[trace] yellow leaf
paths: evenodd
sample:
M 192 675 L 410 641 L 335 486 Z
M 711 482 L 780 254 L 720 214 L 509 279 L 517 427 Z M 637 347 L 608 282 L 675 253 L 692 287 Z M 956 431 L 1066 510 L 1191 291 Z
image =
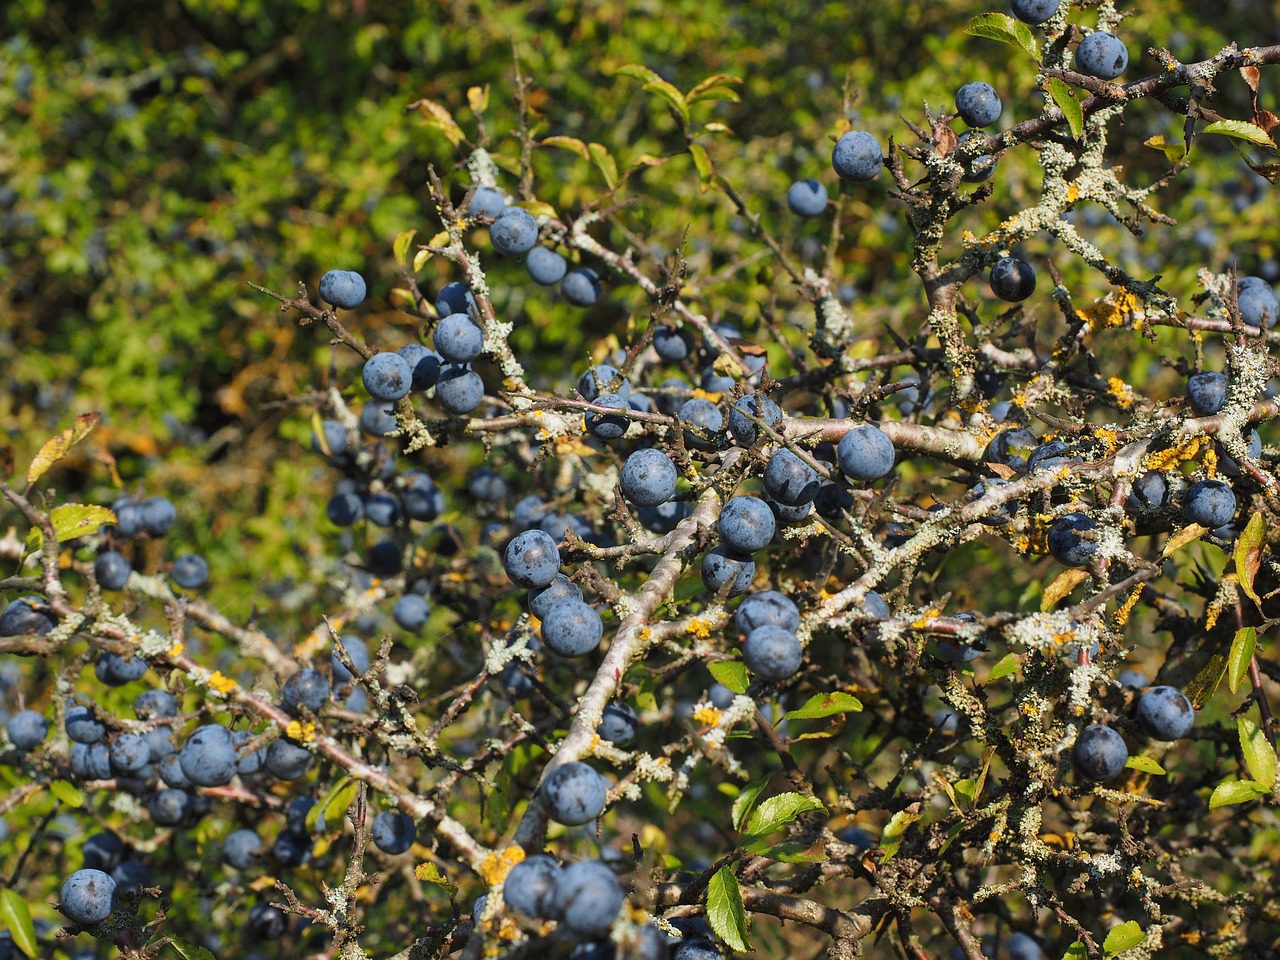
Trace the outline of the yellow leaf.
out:
M 70 448 L 86 436 L 101 421 L 101 414 L 96 411 L 77 416 L 72 426 L 45 442 L 34 458 L 27 472 L 27 483 L 32 484 L 37 480 L 56 462 L 64 457 Z
M 1166 544 L 1161 555 L 1162 559 L 1167 558 L 1182 547 L 1198 539 L 1207 532 L 1207 528 L 1197 524 L 1190 524 L 1172 537 Z
M 424 115 L 427 126 L 437 129 L 455 146 L 462 142 L 464 136 L 462 131 L 446 108 L 428 99 L 423 98 L 410 104 L 406 108 L 406 112 L 418 111 Z
M 1056 577 L 1045 589 L 1041 599 L 1040 612 L 1049 612 L 1062 600 L 1069 596 L 1075 589 L 1090 576 L 1086 570 L 1073 568 L 1065 570 Z
M 483 86 L 473 86 L 468 89 L 467 94 L 468 105 L 473 113 L 481 115 L 488 107 L 490 86 L 487 84 Z

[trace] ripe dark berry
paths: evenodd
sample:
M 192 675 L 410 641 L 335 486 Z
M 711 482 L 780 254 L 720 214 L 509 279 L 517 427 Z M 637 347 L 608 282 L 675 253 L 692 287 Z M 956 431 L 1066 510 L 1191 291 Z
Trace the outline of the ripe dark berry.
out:
M 490 228 L 490 238 L 494 248 L 499 254 L 509 257 L 520 257 L 532 250 L 537 241 L 539 228 L 536 220 L 526 211 L 518 207 L 508 207 L 496 218 Z
M 313 713 L 319 711 L 329 697 L 329 683 L 325 675 L 314 669 L 306 668 L 293 674 L 283 685 L 281 697 L 283 706 L 290 712 L 296 714 L 304 707 Z
M 956 112 L 969 127 L 980 128 L 993 124 L 1001 117 L 1002 105 L 999 95 L 991 85 L 984 82 L 974 81 L 965 84 L 958 89 L 955 96 Z
M 587 426 L 592 435 L 604 440 L 615 440 L 620 438 L 626 433 L 631 421 L 625 416 L 592 412 L 587 415 L 586 420 Z M 606 393 L 597 397 L 594 402 L 599 405 L 621 410 L 631 409 L 627 398 L 617 394 Z
M 402 854 L 410 848 L 416 838 L 416 825 L 412 817 L 402 812 L 388 810 L 380 812 L 375 818 L 370 830 L 370 837 L 380 850 L 390 855 Z
M 106 590 L 121 590 L 125 585 L 132 571 L 131 564 L 123 555 L 116 551 L 106 551 L 99 555 L 94 561 L 94 575 L 100 586 Z
M 215 723 L 204 725 L 196 729 L 187 740 L 178 756 L 182 772 L 193 784 L 206 787 L 222 786 L 230 782 L 236 771 L 236 750 L 229 730 L 223 726 Z
M 412 388 L 413 372 L 408 363 L 398 353 L 382 352 L 370 357 L 362 367 L 362 380 L 367 391 L 376 401 L 387 402 L 394 402 L 407 395 Z
M 1091 533 L 1096 529 L 1093 520 L 1081 513 L 1071 513 L 1061 517 L 1052 524 L 1048 536 L 1049 549 L 1054 558 L 1064 565 L 1071 567 L 1081 567 L 1086 566 L 1098 550 L 1097 541 L 1080 536 Z
M 741 594 L 748 590 L 755 575 L 755 563 L 750 558 L 735 554 L 722 545 L 705 553 L 701 566 L 701 575 L 704 585 L 715 595 L 727 598 Z
M 1075 56 L 1075 64 L 1078 71 L 1105 80 L 1111 80 L 1121 75 L 1128 66 L 1129 55 L 1125 44 L 1117 36 L 1105 31 L 1096 31 L 1084 39 L 1077 48 Z
M 606 779 L 585 763 L 575 761 L 560 765 L 547 774 L 539 788 L 539 792 L 547 806 L 551 819 L 568 826 L 578 826 L 596 819 L 604 809 L 608 786 Z
M 552 857 L 540 853 L 526 858 L 511 868 L 503 884 L 503 901 L 518 912 L 535 919 L 553 919 L 555 915 L 555 893 L 556 883 L 561 867 Z
M 792 213 L 807 218 L 820 216 L 826 209 L 828 197 L 827 190 L 819 181 L 811 179 L 795 181 L 789 188 L 787 194 L 787 204 Z
M 0 636 L 9 637 L 30 634 L 44 635 L 51 631 L 58 623 L 48 609 L 43 598 L 35 595 L 22 597 L 7 604 L 0 616 Z
M 620 475 L 620 484 L 623 495 L 630 501 L 642 507 L 655 507 L 674 496 L 678 474 L 674 462 L 663 452 L 655 448 L 645 448 L 632 453 L 625 462 Z
M 543 587 L 530 589 L 528 599 L 530 611 L 541 620 L 545 620 L 555 606 L 564 602 L 582 602 L 582 593 L 580 587 L 561 574 L 557 574 L 550 584 Z
M 1218 413 L 1226 403 L 1229 385 L 1228 377 L 1218 372 L 1200 372 L 1189 377 L 1186 389 L 1186 396 L 1193 410 L 1202 417 Z
M 187 554 L 177 558 L 174 562 L 171 572 L 172 579 L 180 586 L 187 589 L 200 589 L 207 585 L 209 578 L 209 566 L 202 556 L 194 554 Z
M 1237 280 L 1237 301 L 1242 320 L 1249 325 L 1265 329 L 1274 326 L 1280 313 L 1280 303 L 1270 285 L 1262 278 L 1250 276 Z
M 693 338 L 682 328 L 675 328 L 664 325 L 660 325 L 655 328 L 652 339 L 653 345 L 660 358 L 669 363 L 677 363 L 687 358 L 693 352 Z
M 601 291 L 601 280 L 594 270 L 586 267 L 579 267 L 567 272 L 561 284 L 561 289 L 565 299 L 575 306 L 585 307 L 594 305 L 599 298 Z
M 1128 750 L 1122 736 L 1110 727 L 1102 724 L 1087 726 L 1078 736 L 1072 755 L 1074 766 L 1081 775 L 1096 782 L 1104 782 L 1112 780 L 1122 772 L 1128 759 Z
M 684 435 L 685 442 L 696 449 L 705 450 L 715 450 L 715 437 L 720 434 L 724 427 L 724 417 L 719 408 L 709 400 L 701 397 L 688 399 L 680 408 L 677 414 L 680 421 L 685 424 Z
M 637 726 L 637 716 L 633 708 L 624 702 L 614 702 L 607 705 L 603 711 L 601 721 L 597 728 L 597 733 L 601 739 L 619 746 L 625 745 L 635 738 Z
M 1025 23 L 1035 25 L 1042 23 L 1050 19 L 1057 10 L 1060 4 L 1060 0 L 1012 0 L 1011 9 L 1015 17 Z
M 19 751 L 30 751 L 44 741 L 48 731 L 48 722 L 42 714 L 31 710 L 24 710 L 16 713 L 9 717 L 6 728 L 10 740 Z
M 75 872 L 63 882 L 60 892 L 60 907 L 64 914 L 75 923 L 88 925 L 100 922 L 110 915 L 116 890 L 116 882 L 106 873 L 97 869 L 87 868 Z
M 1190 521 L 1212 529 L 1225 525 L 1234 517 L 1237 506 L 1236 497 L 1229 485 L 1219 480 L 1203 480 L 1192 484 L 1187 490 L 1184 501 L 1184 515 Z
M 786 506 L 797 507 L 810 503 L 816 495 L 819 487 L 819 478 L 817 472 L 790 450 L 781 449 L 771 457 L 763 475 L 763 486 L 771 498 Z
M 777 682 L 789 678 L 799 670 L 804 654 L 803 647 L 793 633 L 781 627 L 767 624 L 756 628 L 748 635 L 743 647 L 744 660 L 751 671 L 766 681 Z
M 248 870 L 254 868 L 259 862 L 262 851 L 262 840 L 255 831 L 248 829 L 239 829 L 226 836 L 223 845 L 223 855 L 227 864 L 238 870 Z
M 106 727 L 97 719 L 92 710 L 87 707 L 79 705 L 74 705 L 67 708 L 64 721 L 64 727 L 68 736 L 75 742 L 87 744 L 99 742 L 105 737 Z
M 436 398 L 448 413 L 459 416 L 471 412 L 482 403 L 484 392 L 484 383 L 479 374 L 465 366 L 451 364 L 442 367 L 436 386 Z
M 755 443 L 759 433 L 759 427 L 754 418 L 761 420 L 772 429 L 782 417 L 782 412 L 776 403 L 770 399 L 758 394 L 750 394 L 739 399 L 730 410 L 728 424 L 730 432 L 739 443 L 745 446 Z
M 738 496 L 730 499 L 721 510 L 717 524 L 717 530 L 725 547 L 739 554 L 750 554 L 762 549 L 772 540 L 776 527 L 774 518 L 766 503 L 757 497 Z
M 312 764 L 313 756 L 306 748 L 292 743 L 285 739 L 277 739 L 268 745 L 265 763 L 268 771 L 277 778 L 283 780 L 296 780 L 303 776 Z
M 1162 685 L 1147 689 L 1138 700 L 1137 715 L 1139 721 L 1149 735 L 1158 740 L 1171 741 L 1187 735 L 1194 723 L 1195 712 L 1187 697 L 1178 688 Z
M 864 131 L 853 131 L 843 134 L 835 145 L 832 155 L 832 166 L 837 175 L 844 180 L 854 182 L 865 182 L 875 179 L 879 174 L 883 166 L 883 153 L 880 145 L 874 136 Z
M 895 451 L 892 441 L 878 428 L 868 423 L 851 428 L 841 439 L 836 450 L 840 468 L 845 475 L 853 479 L 868 482 L 882 478 L 893 470 Z
M 517 585 L 528 588 L 542 587 L 550 583 L 559 571 L 560 560 L 556 541 L 542 530 L 528 530 L 517 535 L 508 543 L 503 556 L 504 568 L 509 578 Z
M 561 281 L 567 272 L 567 262 L 561 254 L 547 247 L 537 246 L 529 252 L 525 262 L 526 268 L 531 278 L 537 283 L 544 286 L 549 286 Z
M 497 218 L 506 209 L 506 200 L 501 191 L 495 187 L 482 185 L 476 188 L 467 207 L 467 215 L 473 217 Z
M 989 275 L 989 284 L 994 295 L 1007 302 L 1019 302 L 1025 300 L 1034 292 L 1036 285 L 1036 276 L 1034 268 L 1026 261 L 1018 257 L 1009 256 L 1000 258 L 993 266 Z
M 749 634 L 758 627 L 772 625 L 794 633 L 800 625 L 800 613 L 794 602 L 777 590 L 767 590 L 750 594 L 743 598 L 734 614 L 733 622 L 736 629 L 743 634 Z
M 541 634 L 543 642 L 555 653 L 564 657 L 582 656 L 595 650 L 600 644 L 604 632 L 600 616 L 592 607 L 580 600 L 566 600 L 553 605 L 543 620 Z
M 484 333 L 467 313 L 455 313 L 442 318 L 434 330 L 433 338 L 436 350 L 445 360 L 456 363 L 465 363 L 474 360 L 480 356 L 483 350 Z
M 555 891 L 555 911 L 562 925 L 571 933 L 580 937 L 603 937 L 607 935 L 625 900 L 625 892 L 613 871 L 602 861 L 582 861 L 561 869 L 557 877 Z
M 321 299 L 334 306 L 344 309 L 354 309 L 363 303 L 367 293 L 365 279 L 357 272 L 345 270 L 330 270 L 323 275 L 320 281 L 319 290 Z

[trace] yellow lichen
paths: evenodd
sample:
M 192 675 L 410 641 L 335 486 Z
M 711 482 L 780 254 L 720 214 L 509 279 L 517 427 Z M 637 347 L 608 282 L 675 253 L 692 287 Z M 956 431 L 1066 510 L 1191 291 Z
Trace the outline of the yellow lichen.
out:
M 311 742 L 314 738 L 316 727 L 315 723 L 310 721 L 302 722 L 293 719 L 286 727 L 285 732 L 286 737 L 297 742 Z
M 721 711 L 713 706 L 706 706 L 694 712 L 692 717 L 696 723 L 706 726 L 714 726 L 718 725 L 721 715 Z
M 687 632 L 695 637 L 699 639 L 705 639 L 710 636 L 711 628 L 711 622 L 700 618 L 694 618 L 689 621 Z
M 1108 393 L 1120 408 L 1129 409 L 1134 405 L 1136 398 L 1133 387 L 1117 376 L 1110 376 L 1108 380 Z
M 216 671 L 209 676 L 208 685 L 221 694 L 225 695 L 236 689 L 238 685 L 236 681 L 227 677 L 220 672 Z
M 517 864 L 523 861 L 526 855 L 524 849 L 518 845 L 513 844 L 500 851 L 492 852 L 486 856 L 479 869 L 480 875 L 490 887 L 495 886 L 503 882 L 511 869 Z

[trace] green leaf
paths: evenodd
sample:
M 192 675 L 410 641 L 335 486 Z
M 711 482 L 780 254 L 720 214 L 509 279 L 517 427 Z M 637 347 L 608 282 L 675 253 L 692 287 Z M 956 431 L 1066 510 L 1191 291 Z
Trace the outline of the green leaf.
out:
M 1040 57 L 1039 48 L 1029 28 L 1024 24 L 1004 14 L 998 13 L 989 13 L 975 17 L 970 20 L 965 32 L 971 35 L 994 40 L 1018 47 L 1028 54 L 1032 59 L 1038 62 Z
M 409 266 L 408 253 L 411 245 L 417 231 L 413 229 L 398 234 L 393 242 L 393 253 L 395 261 L 402 266 Z
M 967 805 L 972 806 L 976 793 L 977 785 L 976 780 L 970 778 L 966 778 L 956 781 L 952 786 L 953 791 L 959 799 L 964 801 Z
M 638 64 L 629 64 L 619 68 L 614 74 L 629 77 L 641 80 L 647 82 L 660 81 L 661 77 L 656 73 L 644 65 Z
M 78 504 L 66 504 L 52 508 L 50 518 L 56 538 L 59 543 L 97 532 L 102 525 L 115 523 L 117 519 L 113 511 L 103 506 Z
M 426 125 L 441 132 L 450 142 L 453 146 L 457 146 L 464 140 L 464 135 L 461 129 L 445 107 L 428 99 L 424 98 L 410 104 L 405 108 L 407 112 L 416 111 L 423 114 Z
M 1186 157 L 1186 148 L 1184 143 L 1168 143 L 1162 135 L 1156 135 L 1144 141 L 1144 145 L 1163 153 L 1168 163 L 1174 164 Z
M 1243 756 L 1252 778 L 1265 788 L 1270 788 L 1275 782 L 1277 770 L 1277 760 L 1275 752 L 1256 722 L 1247 716 L 1240 716 L 1237 721 L 1239 740 Z
M 827 858 L 821 843 L 784 842 L 772 845 L 767 838 L 762 838 L 743 847 L 744 851 L 753 856 L 761 856 L 781 863 L 810 863 L 825 862 Z
M 32 958 L 39 956 L 37 941 L 29 908 L 21 896 L 11 889 L 2 889 L 0 893 L 0 920 L 9 931 L 14 942 L 23 953 Z
M 1082 941 L 1074 941 L 1067 949 L 1061 960 L 1087 960 L 1088 953 L 1084 944 Z
M 745 952 L 751 950 L 747 939 L 748 925 L 739 885 L 731 869 L 727 865 L 717 870 L 708 883 L 707 894 L 707 919 L 716 935 L 735 951 Z
M 1150 774 L 1155 775 L 1166 775 L 1166 770 L 1156 761 L 1152 758 L 1141 755 L 1134 755 L 1129 757 L 1126 763 L 1126 767 Z
M 172 936 L 166 936 L 170 944 L 183 960 L 215 960 L 214 955 L 206 948 L 194 945 L 180 938 Z
M 1265 130 L 1249 122 L 1234 120 L 1220 120 L 1207 125 L 1201 132 L 1208 134 L 1217 134 L 1247 141 L 1256 145 L 1273 148 L 1277 146 Z
M 618 181 L 618 171 L 616 162 L 604 145 L 593 142 L 588 147 L 591 159 L 601 173 L 609 190 L 613 190 Z
M 770 773 L 753 782 L 744 788 L 733 803 L 731 815 L 734 829 L 741 831 L 744 823 L 758 801 L 761 794 L 767 786 L 772 776 Z
M 1011 674 L 1017 671 L 1021 665 L 1021 659 L 1017 654 L 1009 653 L 1004 656 L 992 668 L 988 678 L 988 682 L 993 682 Z
M 642 710 L 651 710 L 656 709 L 657 704 L 654 692 L 657 688 L 658 678 L 651 674 L 644 677 L 639 684 L 639 689 L 635 697 L 636 706 Z
M 747 691 L 749 677 L 745 664 L 740 661 L 717 661 L 709 664 L 708 669 L 712 676 L 720 683 L 736 694 L 743 694 Z
M 416 878 L 422 881 L 440 886 L 448 892 L 451 899 L 457 895 L 458 887 L 443 874 L 433 862 L 428 861 L 417 866 L 414 872 Z
M 591 156 L 586 143 L 579 139 L 570 136 L 556 135 L 547 137 L 540 141 L 540 145 L 558 147 L 575 153 L 585 160 L 590 160 Z
M 1128 921 L 1113 927 L 1108 933 L 1102 946 L 1107 956 L 1113 956 L 1142 943 L 1145 939 L 1145 934 L 1140 925 L 1135 921 Z
M 50 791 L 58 801 L 69 807 L 78 808 L 83 806 L 85 798 L 80 790 L 70 783 L 64 780 L 55 780 L 49 783 Z
M 1227 665 L 1227 657 L 1221 654 L 1215 654 L 1187 686 L 1184 692 L 1196 710 L 1202 709 L 1216 690 L 1226 673 Z
M 1247 802 L 1265 796 L 1269 791 L 1260 784 L 1251 780 L 1230 780 L 1219 783 L 1212 793 L 1209 803 L 1210 810 L 1224 806 Z
M 1068 123 L 1073 138 L 1078 139 L 1083 135 L 1083 114 L 1080 102 L 1074 97 L 1072 88 L 1062 80 L 1054 78 L 1048 81 L 1048 92 L 1063 114 Z
M 818 799 L 793 792 L 788 792 L 768 798 L 753 810 L 748 821 L 746 832 L 753 837 L 769 834 L 792 822 L 799 814 L 811 811 L 825 811 L 825 807 Z
M 705 190 L 712 176 L 713 171 L 709 157 L 705 149 L 699 144 L 694 143 L 689 145 L 689 150 L 700 178 L 702 189 Z
M 1256 629 L 1250 626 L 1238 629 L 1233 640 L 1228 661 L 1228 687 L 1233 694 L 1237 692 L 1242 679 L 1246 675 L 1253 656 L 1256 640 Z
M 315 831 L 321 819 L 325 820 L 325 828 L 331 830 L 335 827 L 330 814 L 336 814 L 339 829 L 341 825 L 340 818 L 354 798 L 359 784 L 347 774 L 338 779 L 321 800 L 308 810 L 305 821 L 308 832 Z M 345 802 L 340 807 L 336 806 L 348 788 L 352 788 Z
M 785 714 L 783 719 L 818 719 L 848 712 L 861 712 L 864 706 L 856 697 L 846 693 L 836 692 L 828 694 L 816 694 L 808 699 L 803 706 Z
M 944 856 L 956 838 L 964 828 L 965 823 L 958 823 L 951 827 L 948 832 L 946 838 L 937 855 L 939 859 Z
M 921 818 L 921 813 L 901 810 L 895 813 L 883 830 L 880 842 L 880 846 L 883 851 L 881 858 L 882 863 L 887 862 L 895 856 L 901 846 L 906 831 L 910 826 Z
M 687 128 L 690 121 L 690 114 L 688 104 L 680 90 L 670 83 L 660 78 L 656 78 L 644 84 L 643 89 L 656 95 L 662 99 L 675 111 L 682 121 L 683 125 Z
M 692 87 L 687 95 L 687 102 L 692 103 L 703 100 L 716 99 L 736 101 L 740 99 L 737 93 L 731 88 L 743 82 L 741 78 L 725 74 L 716 74 L 705 79 Z
M 1238 538 L 1234 550 L 1237 579 L 1245 593 L 1257 604 L 1261 603 L 1252 583 L 1261 564 L 1262 550 L 1265 539 L 1266 523 L 1260 512 L 1255 512 Z

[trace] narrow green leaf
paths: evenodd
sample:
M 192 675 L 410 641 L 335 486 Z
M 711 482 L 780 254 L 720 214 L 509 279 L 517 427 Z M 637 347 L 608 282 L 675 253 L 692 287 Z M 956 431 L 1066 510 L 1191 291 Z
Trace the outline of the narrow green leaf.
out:
M 1156 135 L 1144 141 L 1144 145 L 1163 153 L 1167 161 L 1171 164 L 1177 163 L 1186 156 L 1186 148 L 1184 143 L 1168 143 L 1162 135 Z
M 575 153 L 585 160 L 590 160 L 591 156 L 586 143 L 577 138 L 562 135 L 548 136 L 540 141 L 540 145 L 561 148 Z
M 595 165 L 602 175 L 609 190 L 613 190 L 618 181 L 618 171 L 616 162 L 605 146 L 594 142 L 588 145 L 590 156 Z
M 957 797 L 968 805 L 972 806 L 976 793 L 977 785 L 976 780 L 970 778 L 966 778 L 957 781 L 951 786 Z
M 1103 948 L 1107 956 L 1114 956 L 1141 943 L 1145 940 L 1145 934 L 1140 925 L 1135 921 L 1128 921 L 1111 928 L 1104 941 Z
M 1260 512 L 1254 512 L 1236 542 L 1234 552 L 1237 580 L 1246 594 L 1257 604 L 1261 603 L 1252 583 L 1261 564 L 1262 550 L 1265 539 L 1266 522 Z
M 1038 63 L 1040 57 L 1039 48 L 1032 33 L 1026 25 L 1002 13 L 989 13 L 974 17 L 970 20 L 965 32 L 971 35 L 994 40 L 1020 48 Z
M 707 919 L 716 935 L 735 951 L 745 952 L 751 950 L 747 938 L 748 926 L 740 888 L 735 876 L 728 866 L 723 866 L 713 874 L 707 889 Z
M 803 706 L 785 714 L 783 719 L 818 719 L 848 712 L 860 712 L 864 707 L 856 697 L 846 693 L 836 692 L 828 694 L 816 694 L 808 699 Z
M 1247 674 L 1252 658 L 1256 641 L 1256 629 L 1250 626 L 1238 629 L 1233 640 L 1228 661 L 1228 687 L 1233 694 L 1237 692 L 1243 678 Z
M 883 851 L 881 858 L 882 863 L 887 862 L 895 856 L 901 846 L 906 831 L 910 826 L 921 818 L 921 813 L 902 810 L 895 813 L 883 830 L 880 842 L 880 846 Z
M 347 811 L 358 795 L 359 783 L 351 779 L 341 790 L 331 791 L 324 800 L 322 816 L 328 831 L 341 830 L 343 818 Z
M 1269 791 L 1253 780 L 1230 780 L 1219 783 L 1212 793 L 1209 803 L 1210 810 L 1224 806 L 1247 802 L 1266 795 Z
M 761 856 L 781 863 L 818 863 L 827 861 L 825 852 L 820 843 L 785 842 L 777 844 L 770 844 L 766 837 L 744 847 L 744 851 L 753 856 Z
M 1196 710 L 1201 710 L 1213 695 L 1226 673 L 1227 665 L 1227 657 L 1221 654 L 1215 654 L 1205 666 L 1187 686 L 1184 692 Z
M 326 828 L 332 828 L 328 812 L 330 806 L 349 785 L 354 785 L 353 778 L 348 775 L 344 775 L 338 779 L 321 800 L 308 810 L 305 820 L 305 824 L 308 831 L 315 831 L 321 819 L 325 820 Z M 345 805 L 339 815 L 346 809 Z
M 30 958 L 39 956 L 37 941 L 29 908 L 21 896 L 11 889 L 2 889 L 0 893 L 0 920 L 9 931 L 17 947 Z
M 663 100 L 677 113 L 683 124 L 687 128 L 690 121 L 690 113 L 688 104 L 680 90 L 667 81 L 657 78 L 645 83 L 643 89 L 656 95 Z
M 741 78 L 726 74 L 716 74 L 703 80 L 690 89 L 687 95 L 687 101 L 691 103 L 709 99 L 724 99 L 736 101 L 740 98 L 732 87 L 739 85 L 743 82 Z
M 183 960 L 215 960 L 214 955 L 206 948 L 192 944 L 178 937 L 168 936 L 169 943 Z
M 1061 960 L 1087 960 L 1087 951 L 1083 941 L 1074 941 L 1067 949 Z
M 736 694 L 743 694 L 747 691 L 749 681 L 748 672 L 744 663 L 740 661 L 716 661 L 708 664 L 708 670 L 717 681 Z
M 937 855 L 939 859 L 944 856 L 947 851 L 963 829 L 965 825 L 964 823 L 958 823 L 951 827 L 948 832 L 946 838 Z
M 615 71 L 615 75 L 625 76 L 641 80 L 646 82 L 650 82 L 662 79 L 659 75 L 644 65 L 638 64 L 629 64 L 622 67 Z
M 713 171 L 709 157 L 705 149 L 699 144 L 694 143 L 689 145 L 689 151 L 693 159 L 695 167 L 699 175 L 702 188 L 704 193 L 712 177 Z
M 1133 755 L 1127 760 L 1126 765 L 1129 768 L 1138 770 L 1153 775 L 1166 775 L 1166 770 L 1156 761 L 1152 758 L 1141 755 Z
M 1275 782 L 1277 770 L 1277 760 L 1275 752 L 1257 723 L 1247 716 L 1240 716 L 1237 721 L 1239 740 L 1243 756 L 1252 778 L 1265 788 L 1269 789 Z
M 1016 672 L 1021 666 L 1021 658 L 1016 654 L 1010 653 L 1002 657 L 992 668 L 988 678 L 988 682 L 993 682 Z
M 78 504 L 65 504 L 53 508 L 50 512 L 50 519 L 57 541 L 60 543 L 94 533 L 103 525 L 116 523 L 117 518 L 113 511 L 103 506 Z
M 402 266 L 408 266 L 408 252 L 417 231 L 412 229 L 398 234 L 393 242 L 393 253 L 395 261 Z
M 788 792 L 768 798 L 753 810 L 748 820 L 746 832 L 753 837 L 769 834 L 794 820 L 800 814 L 811 811 L 825 811 L 825 807 L 818 799 L 793 792 Z
M 54 780 L 49 785 L 50 791 L 58 801 L 69 807 L 78 808 L 84 805 L 84 796 L 78 788 L 64 780 Z
M 1062 80 L 1054 78 L 1048 81 L 1048 91 L 1055 103 L 1063 113 L 1068 123 L 1073 139 L 1079 139 L 1083 134 L 1083 114 L 1080 102 L 1074 97 L 1072 88 Z
M 1246 121 L 1230 120 L 1221 120 L 1209 124 L 1203 128 L 1202 133 L 1211 134 L 1217 134 L 1247 141 L 1259 146 L 1274 148 L 1276 145 L 1267 132 L 1260 127 Z
M 768 774 L 746 786 L 735 800 L 732 807 L 731 816 L 734 829 L 741 831 L 744 823 L 754 808 L 759 799 L 761 794 L 767 786 L 771 778 L 772 774 Z

